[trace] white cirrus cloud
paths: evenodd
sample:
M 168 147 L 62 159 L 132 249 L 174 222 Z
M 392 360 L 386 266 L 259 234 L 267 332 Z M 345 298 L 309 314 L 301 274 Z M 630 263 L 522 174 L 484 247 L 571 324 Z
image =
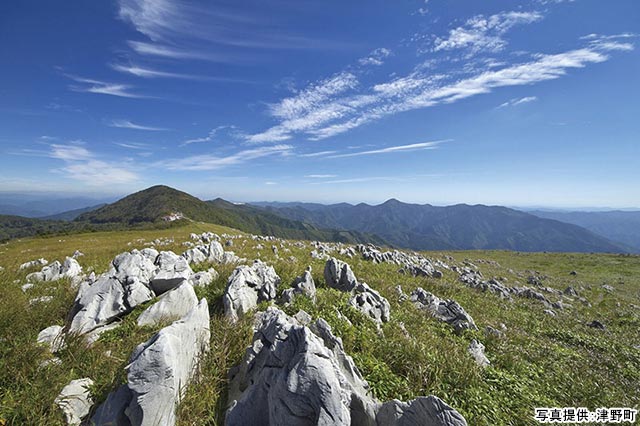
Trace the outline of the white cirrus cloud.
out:
M 165 128 L 157 127 L 150 126 L 137 124 L 131 121 L 122 119 L 112 120 L 109 124 L 110 127 L 136 130 L 149 131 L 165 131 L 170 129 Z
M 305 175 L 304 177 L 306 178 L 319 179 L 334 178 L 338 176 L 339 175 L 331 174 L 311 174 L 309 175 Z
M 517 25 L 524 24 L 529 24 L 541 20 L 543 16 L 538 12 L 521 12 L 511 11 L 497 14 L 486 17 L 482 15 L 475 16 L 467 20 L 464 25 L 458 27 L 451 30 L 446 38 L 436 38 L 433 51 L 449 50 L 467 48 L 473 53 L 484 51 L 496 52 L 501 50 L 507 45 L 507 41 L 503 37 L 508 30 Z
M 234 132 L 237 128 L 232 125 L 225 125 L 223 126 L 219 126 L 213 129 L 209 132 L 207 136 L 199 138 L 195 138 L 186 140 L 179 145 L 184 146 L 196 143 L 201 143 L 210 142 L 214 141 L 217 135 L 224 131 L 229 132 L 229 131 Z M 233 134 L 232 137 L 237 137 L 237 135 Z
M 273 145 L 275 146 L 264 147 L 242 150 L 232 154 L 224 155 L 205 154 L 166 160 L 156 163 L 156 165 L 171 170 L 201 171 L 222 169 L 229 166 L 241 164 L 264 157 L 289 155 L 293 148 L 291 145 Z
M 66 74 L 64 75 L 79 84 L 73 84 L 68 87 L 73 91 L 106 95 L 129 98 L 148 98 L 146 96 L 132 92 L 133 86 L 127 84 L 107 82 L 99 80 L 81 77 L 73 75 Z
M 527 96 L 529 97 L 515 98 L 514 98 L 498 106 L 500 107 L 497 108 L 502 108 L 510 106 L 515 106 L 523 104 L 532 102 L 537 101 L 538 98 L 535 96 Z
M 320 90 L 321 95 L 316 94 L 315 87 L 324 87 L 323 84 L 312 85 L 310 90 L 301 92 L 298 96 L 284 100 L 269 109 L 271 114 L 279 123 L 263 131 L 246 137 L 253 142 L 275 142 L 290 139 L 296 135 L 302 135 L 311 140 L 319 140 L 339 135 L 374 121 L 403 112 L 452 103 L 477 95 L 490 93 L 499 88 L 530 85 L 563 77 L 570 71 L 610 60 L 610 52 L 634 49 L 632 44 L 613 41 L 595 43 L 589 42 L 585 47 L 554 54 L 536 54 L 527 62 L 488 66 L 483 69 L 474 68 L 453 74 L 428 72 L 417 68 L 410 74 L 364 88 L 354 83 L 357 79 L 349 77 L 346 84 L 329 84 L 336 90 Z M 333 81 L 334 78 L 320 82 Z
M 391 49 L 383 48 L 378 48 L 373 50 L 369 55 L 358 60 L 359 64 L 364 66 L 369 65 L 379 66 L 384 64 L 385 59 L 389 57 L 392 53 Z
M 390 153 L 405 152 L 437 149 L 438 145 L 451 140 L 440 140 L 438 141 L 433 141 L 397 146 L 393 146 L 372 150 L 333 155 L 327 156 L 327 158 L 342 158 L 360 156 L 385 154 Z

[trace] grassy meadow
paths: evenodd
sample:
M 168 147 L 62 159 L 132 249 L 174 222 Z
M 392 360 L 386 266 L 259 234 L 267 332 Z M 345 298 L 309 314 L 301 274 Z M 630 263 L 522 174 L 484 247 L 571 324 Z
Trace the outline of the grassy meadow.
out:
M 444 270 L 444 278 L 416 278 L 398 273 L 396 264 L 374 264 L 357 257 L 351 259 L 331 254 L 348 262 L 358 278 L 380 292 L 391 303 L 391 321 L 383 325 L 380 333 L 372 322 L 347 304 L 348 295 L 326 287 L 323 276 L 324 261 L 311 258 L 312 245 L 308 242 L 260 242 L 243 235 L 229 249 L 250 262 L 257 257 L 273 266 L 282 279 L 281 291 L 310 264 L 318 292 L 316 305 L 301 296 L 284 310 L 291 315 L 303 308 L 315 318 L 322 317 L 334 328 L 378 399 L 409 399 L 433 393 L 462 413 L 471 425 L 534 425 L 534 407 L 640 407 L 640 256 L 587 254 L 531 253 L 495 251 L 425 252 L 426 256 L 459 266 L 466 260 L 476 265 L 487 279 L 495 277 L 508 286 L 527 285 L 528 275 L 540 275 L 545 286 L 562 290 L 571 286 L 592 305 L 565 299 L 573 307 L 558 311 L 554 318 L 542 312 L 546 308 L 538 301 L 516 298 L 510 302 L 465 286 L 454 272 Z M 0 341 L 0 420 L 12 425 L 64 425 L 63 416 L 53 402 L 60 390 L 71 380 L 89 376 L 95 383 L 91 391 L 97 404 L 104 400 L 109 392 L 126 380 L 124 368 L 133 349 L 160 329 L 136 326 L 136 316 L 154 301 L 140 306 L 123 319 L 120 327 L 104 334 L 92 348 L 87 349 L 81 340 L 72 341 L 58 354 L 61 364 L 40 365 L 53 356 L 35 342 L 39 331 L 53 324 L 64 325 L 76 293 L 67 280 L 39 283 L 25 293 L 21 289 L 27 274 L 37 269 L 18 271 L 20 263 L 43 257 L 52 262 L 80 250 L 85 255 L 77 259 L 85 271 L 105 272 L 114 255 L 135 248 L 141 249 L 152 240 L 170 238 L 175 242 L 155 248 L 183 253 L 191 232 L 240 233 L 231 229 L 205 223 L 192 223 L 182 227 L 157 230 L 102 232 L 16 240 L 0 245 Z M 214 266 L 220 276 L 209 287 L 196 289 L 197 295 L 208 299 L 211 316 L 211 349 L 178 409 L 179 425 L 222 425 L 226 403 L 227 370 L 239 362 L 252 339 L 251 317 L 232 325 L 223 317 L 222 296 L 233 265 L 195 265 L 195 272 Z M 410 301 L 400 302 L 394 288 L 399 284 L 407 295 L 418 286 L 440 297 L 454 299 L 473 317 L 480 330 L 454 334 L 453 328 L 414 308 Z M 492 366 L 484 369 L 477 366 L 466 350 L 474 337 L 483 343 Z M 500 329 L 506 327 L 503 337 L 485 336 L 485 326 Z M 585 325 L 595 319 L 606 325 L 603 331 Z M 30 300 L 43 296 L 53 296 L 50 301 L 30 304 Z M 273 244 L 278 245 L 279 257 L 270 249 Z M 604 284 L 614 287 L 613 292 L 602 288 Z M 544 294 L 555 302 L 559 297 Z

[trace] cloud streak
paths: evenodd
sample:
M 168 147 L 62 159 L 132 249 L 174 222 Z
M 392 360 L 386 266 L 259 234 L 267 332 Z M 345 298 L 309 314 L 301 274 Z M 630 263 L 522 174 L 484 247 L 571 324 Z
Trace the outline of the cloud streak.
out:
M 149 131 L 165 131 L 170 129 L 165 128 L 142 125 L 134 123 L 128 120 L 112 120 L 109 124 L 110 127 L 136 130 Z
M 404 152 L 423 150 L 428 150 L 437 149 L 438 145 L 444 142 L 451 141 L 449 140 L 442 140 L 438 141 L 434 141 L 405 145 L 388 147 L 380 149 L 356 152 L 344 154 L 332 155 L 326 158 L 341 158 L 371 155 L 375 155 L 391 153 Z
M 611 52 L 633 49 L 632 44 L 610 41 L 590 43 L 585 47 L 554 54 L 535 54 L 529 62 L 492 66 L 480 71 L 473 69 L 460 78 L 457 74 L 438 74 L 430 70 L 424 71 L 418 67 L 408 75 L 362 89 L 355 74 L 341 73 L 310 87 L 292 98 L 287 98 L 269 108 L 270 114 L 280 122 L 262 132 L 247 136 L 250 142 L 275 142 L 289 139 L 296 135 L 303 135 L 314 141 L 335 136 L 389 116 L 404 112 L 457 102 L 470 97 L 490 93 L 498 88 L 530 85 L 563 77 L 571 70 L 607 61 Z M 361 93 L 353 93 L 359 88 Z
M 276 146 L 262 147 L 244 150 L 228 155 L 221 155 L 206 154 L 168 160 L 157 163 L 156 166 L 160 166 L 170 170 L 193 171 L 204 171 L 221 169 L 229 166 L 241 164 L 264 157 L 288 155 L 294 147 L 287 145 L 274 145 Z
M 535 96 L 528 96 L 530 97 L 515 98 L 501 104 L 498 108 L 502 108 L 510 106 L 515 106 L 536 101 L 539 99 Z
M 85 78 L 72 75 L 65 75 L 69 78 L 79 84 L 70 85 L 69 88 L 74 91 L 79 92 L 99 94 L 129 98 L 147 98 L 147 96 L 142 95 L 131 92 L 132 86 L 127 84 L 107 82 L 94 79 Z

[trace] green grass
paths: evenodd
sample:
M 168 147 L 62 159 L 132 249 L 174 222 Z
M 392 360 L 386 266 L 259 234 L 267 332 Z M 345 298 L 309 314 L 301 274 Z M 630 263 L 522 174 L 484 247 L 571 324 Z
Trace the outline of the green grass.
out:
M 496 277 L 508 285 L 524 285 L 532 270 L 546 276 L 545 286 L 562 290 L 570 285 L 591 302 L 590 308 L 577 301 L 554 317 L 543 314 L 544 307 L 537 301 L 519 299 L 509 302 L 464 286 L 453 272 L 446 271 L 442 279 L 415 278 L 397 273 L 397 266 L 346 258 L 357 276 L 386 297 L 391 305 L 391 319 L 379 332 L 371 321 L 347 305 L 348 295 L 326 287 L 322 276 L 324 261 L 310 259 L 311 245 L 301 248 L 286 242 L 277 259 L 271 250 L 272 242 L 261 242 L 266 247 L 258 253 L 256 241 L 242 237 L 234 241 L 233 252 L 250 260 L 259 257 L 275 268 L 285 288 L 311 264 L 318 291 L 317 304 L 301 296 L 285 311 L 294 315 L 299 308 L 328 321 L 380 400 L 395 398 L 406 400 L 423 395 L 436 394 L 462 413 L 471 425 L 534 425 L 533 408 L 541 406 L 636 407 L 640 405 L 640 347 L 640 307 L 640 284 L 640 257 L 623 255 L 520 253 L 498 251 L 430 252 L 425 255 L 450 263 L 445 256 L 452 256 L 458 264 L 467 259 L 475 263 L 487 278 Z M 88 376 L 96 382 L 92 390 L 98 403 L 125 378 L 124 368 L 133 349 L 160 328 L 138 327 L 134 319 L 151 301 L 124 318 L 121 327 L 104 334 L 95 346 L 87 350 L 81 341 L 72 341 L 59 355 L 63 364 L 40 368 L 40 362 L 52 356 L 34 342 L 39 330 L 54 324 L 63 325 L 76 293 L 66 281 L 39 284 L 25 295 L 20 289 L 29 271 L 17 271 L 20 263 L 41 257 L 57 261 L 79 249 L 86 255 L 78 260 L 86 270 L 105 271 L 111 258 L 122 251 L 144 247 L 144 243 L 160 238 L 173 238 L 175 243 L 157 248 L 181 253 L 191 232 L 239 233 L 213 225 L 195 223 L 170 229 L 105 232 L 16 240 L 0 246 L 0 284 L 3 290 L 0 302 L 0 418 L 11 424 L 63 424 L 63 419 L 52 400 L 70 380 Z M 223 316 L 221 297 L 233 266 L 214 266 L 221 275 L 209 287 L 196 289 L 199 297 L 207 297 L 211 315 L 211 348 L 178 411 L 179 425 L 222 424 L 226 405 L 227 371 L 241 360 L 252 338 L 251 317 L 232 325 Z M 424 314 L 407 302 L 400 303 L 393 288 L 399 284 L 407 294 L 419 286 L 443 298 L 456 299 L 474 319 L 480 330 L 454 335 L 452 328 Z M 483 342 L 492 365 L 485 369 L 478 368 L 466 351 L 473 337 Z M 483 330 L 487 325 L 500 329 L 500 323 L 508 327 L 502 338 L 484 336 Z M 29 306 L 29 299 L 47 294 L 54 297 L 49 303 Z M 585 324 L 597 318 L 608 327 L 605 331 L 591 329 Z M 602 289 L 603 283 L 615 287 L 613 294 Z M 212 265 L 198 265 L 197 270 L 206 269 Z

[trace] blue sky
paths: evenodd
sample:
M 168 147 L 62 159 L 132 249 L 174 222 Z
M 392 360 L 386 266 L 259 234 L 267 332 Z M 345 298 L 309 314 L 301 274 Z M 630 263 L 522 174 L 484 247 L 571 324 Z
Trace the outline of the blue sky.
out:
M 156 184 L 167 184 L 206 199 L 220 196 L 235 201 L 259 200 L 378 203 L 394 196 L 402 201 L 438 204 L 471 203 L 558 207 L 640 207 L 640 58 L 637 47 L 640 30 L 640 3 L 636 0 L 537 0 L 519 1 L 389 0 L 347 1 L 342 0 L 208 1 L 166 0 L 45 1 L 24 0 L 0 3 L 0 191 L 71 193 L 98 197 L 124 194 Z

